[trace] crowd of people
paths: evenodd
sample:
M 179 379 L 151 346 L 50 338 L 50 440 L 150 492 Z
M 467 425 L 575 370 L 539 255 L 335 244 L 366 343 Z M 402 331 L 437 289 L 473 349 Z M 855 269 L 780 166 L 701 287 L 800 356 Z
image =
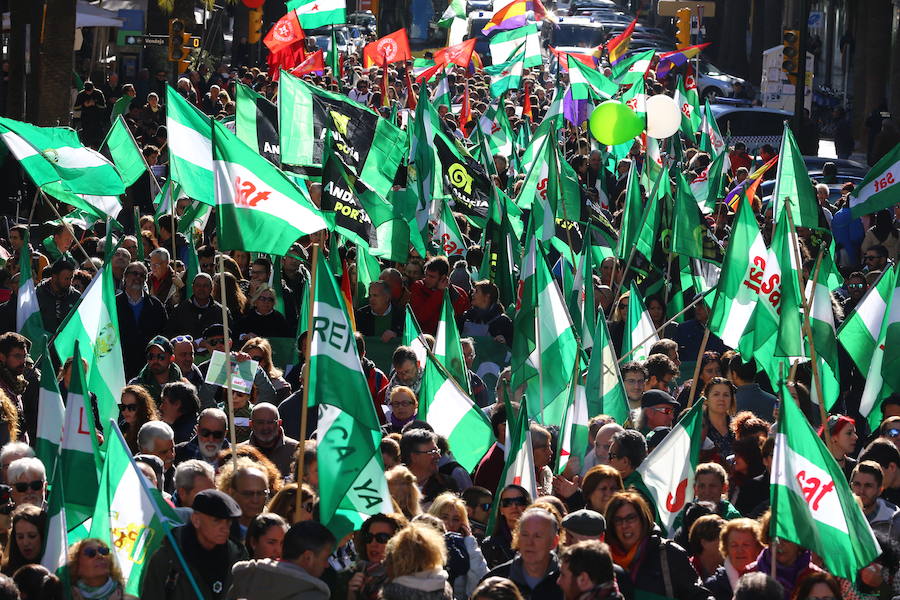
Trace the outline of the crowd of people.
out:
M 411 253 L 406 263 L 381 262 L 381 276 L 353 299 L 357 346 L 383 436 L 380 449 L 394 512 L 375 514 L 342 540 L 319 522 L 319 489 L 332 483 L 318 479 L 315 410 L 301 432 L 306 335 L 296 338 L 297 361 L 278 365 L 271 339 L 297 336 L 313 243 L 338 254 L 355 278 L 355 248 L 330 247 L 328 231 L 300 238 L 284 258 L 218 249 L 214 219 L 189 241 L 178 224 L 191 199 L 179 200 L 173 214 L 155 215 L 148 174 L 128 191 L 118 246 L 104 266 L 104 225 L 76 231 L 66 223 L 12 225 L 2 243 L 9 254 L 0 284 L 6 300 L 0 313 L 0 461 L 3 489 L 0 598 L 63 598 L 117 600 L 128 596 L 107 539 L 86 538 L 70 546 L 65 579 L 39 565 L 48 533 L 46 468 L 34 454 L 41 392 L 33 341 L 15 331 L 20 259 L 28 249 L 44 329 L 55 333 L 101 267 L 112 270 L 127 386 L 120 391 L 120 429 L 143 474 L 184 521 L 148 560 L 139 597 L 150 600 L 195 598 L 195 584 L 205 598 L 564 600 L 664 598 L 685 599 L 888 599 L 900 594 L 900 394 L 883 401 L 883 423 L 870 431 L 858 410 L 866 378 L 843 353 L 841 398 L 823 422 L 811 399 L 812 373 L 802 367 L 789 387 L 792 398 L 779 398 L 752 356 L 741 355 L 713 335 L 701 343 L 710 308 L 701 300 L 680 321 L 671 321 L 662 295 L 648 295 L 644 302 L 660 337 L 643 361 L 623 360 L 620 371 L 630 413 L 623 423 L 603 414 L 589 415 L 588 446 L 575 450 L 562 473 L 553 470 L 560 447 L 560 424 L 529 424 L 536 489 L 503 482 L 509 424 L 523 407 L 522 389 L 510 389 L 511 369 L 504 368 L 492 390 L 472 368 L 482 339 L 513 348 L 515 306 L 503 306 L 497 284 L 478 271 L 485 255 L 478 231 L 460 215 L 457 224 L 470 246 L 459 256 Z M 770 536 L 770 479 L 779 403 L 797 401 L 843 470 L 883 551 L 852 580 L 830 575 L 809 548 Z M 471 472 L 459 466 L 449 442 L 419 417 L 422 370 L 413 347 L 399 345 L 385 366 L 366 358 L 366 341 L 400 343 L 408 306 L 432 346 L 447 294 L 458 325 L 471 398 L 489 420 L 496 441 Z M 900 255 L 900 209 L 851 219 L 848 182 L 833 205 L 827 185 L 841 180 L 832 163 L 817 181 L 817 199 L 830 227 L 844 284 L 833 293 L 834 320 L 839 324 Z M 99 148 L 120 97 L 133 97 L 123 115 L 150 166 L 167 164 L 164 87 L 120 81 L 113 73 L 98 89 L 88 82 L 76 101 L 83 144 Z M 693 401 L 703 399 L 703 444 L 692 495 L 670 531 L 661 524 L 655 498 L 637 472 Z M 560 129 L 560 146 L 577 175 L 583 202 L 597 205 L 616 230 L 620 228 L 628 171 L 647 159 L 640 145 L 610 170 L 582 127 Z M 408 85 L 404 65 L 391 65 L 385 90 L 379 68 L 364 71 L 356 55 L 343 60 L 344 76 L 305 74 L 307 82 L 351 97 L 388 118 L 414 94 L 428 94 L 427 85 Z M 233 117 L 236 81 L 274 101 L 278 88 L 273 72 L 222 66 L 213 71 L 190 71 L 176 83 L 177 92 L 212 118 Z M 615 350 L 621 352 L 629 300 L 624 261 L 609 256 L 591 274 L 587 299 L 608 322 Z M 488 75 L 459 66 L 447 76 L 453 105 L 470 98 L 472 119 L 463 123 L 451 105 L 438 107 L 445 132 L 463 141 L 491 104 Z M 547 66 L 529 69 L 525 90 L 510 92 L 505 108 L 513 131 L 536 128 L 551 105 L 558 76 Z M 206 380 L 215 351 L 258 363 L 249 393 L 226 390 Z M 494 185 L 515 195 L 525 178 L 517 160 L 497 154 Z M 704 171 L 712 158 L 689 139 L 679 166 L 690 181 Z M 756 158 L 742 143 L 730 148 L 732 187 L 746 179 Z M 721 202 L 707 223 L 720 244 L 727 245 L 733 214 Z M 645 78 L 648 94 L 673 93 L 674 75 L 657 81 L 651 68 Z M 58 356 L 60 389 L 68 389 L 72 363 Z M 805 257 L 825 241 L 817 234 L 800 236 Z M 195 245 L 200 271 L 188 282 L 188 251 Z M 317 203 L 322 185 L 310 182 L 310 195 Z M 695 380 L 681 366 L 699 361 Z M 771 213 L 757 218 L 770 236 Z M 776 153 L 770 146 L 761 150 L 763 163 Z

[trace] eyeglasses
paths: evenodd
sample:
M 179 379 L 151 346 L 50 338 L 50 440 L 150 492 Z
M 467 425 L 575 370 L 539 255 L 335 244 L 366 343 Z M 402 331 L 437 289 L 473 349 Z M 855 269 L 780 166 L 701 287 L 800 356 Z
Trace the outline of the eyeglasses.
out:
M 128 412 L 136 411 L 138 406 L 135 402 L 130 404 L 120 404 L 119 406 L 121 411 L 130 411 Z
M 259 296 L 257 299 L 261 301 L 274 303 L 275 301 L 274 297 L 268 296 Z
M 868 261 L 876 260 L 882 257 L 875 255 L 867 255 L 863 258 L 867 261 Z
M 519 506 L 523 507 L 528 505 L 528 501 L 526 497 L 522 496 L 515 496 L 517 497 L 505 498 L 501 498 L 500 504 L 502 508 L 508 508 L 514 506 Z
M 895 428 L 891 428 L 887 430 L 884 433 L 887 437 L 894 438 L 900 437 L 900 429 Z
M 674 409 L 671 407 L 651 407 L 651 409 L 655 411 L 666 415 L 670 415 L 674 413 Z
M 422 451 L 414 450 L 413 453 L 418 454 L 425 454 L 433 456 L 439 456 L 440 454 L 440 450 L 438 449 L 433 449 L 429 450 L 424 450 Z
M 130 271 L 126 271 L 125 274 L 127 276 L 136 276 L 142 278 L 146 278 L 146 274 L 141 271 L 136 271 L 132 270 Z
M 198 431 L 198 435 L 201 437 L 210 437 L 214 439 L 224 439 L 225 435 L 225 430 L 211 430 L 203 428 Z
M 862 283 L 851 283 L 847 285 L 848 289 L 863 289 L 866 285 Z
M 82 549 L 82 553 L 88 558 L 95 558 L 98 554 L 105 557 L 105 556 L 109 555 L 110 551 L 108 547 L 100 546 L 95 547 L 91 546 Z
M 35 480 L 28 482 L 18 482 L 14 484 L 15 489 L 20 493 L 24 493 L 29 490 L 36 491 L 41 491 L 46 483 L 42 480 Z
M 366 544 L 370 543 L 374 541 L 380 544 L 385 544 L 394 536 L 388 533 L 378 533 L 374 534 L 370 533 L 366 533 L 362 536 Z
M 489 503 L 482 503 L 471 505 L 467 505 L 474 510 L 475 509 L 479 509 L 479 508 L 486 512 L 490 511 L 492 507 L 492 503 L 488 502 Z
M 410 407 L 415 405 L 415 403 L 411 401 L 393 401 L 389 404 L 394 407 Z
M 260 498 L 258 497 L 266 498 L 270 493 L 268 489 L 264 490 L 249 490 L 237 491 L 240 495 L 246 498 Z
M 632 513 L 623 517 L 613 517 L 612 521 L 614 525 L 621 525 L 633 523 L 639 519 L 639 517 L 636 513 Z
M 162 353 L 148 353 L 147 356 L 147 360 L 157 360 L 162 361 L 167 359 L 169 355 Z
M 189 335 L 180 335 L 169 340 L 172 344 L 188 342 L 186 343 L 193 343 L 194 341 L 193 337 Z

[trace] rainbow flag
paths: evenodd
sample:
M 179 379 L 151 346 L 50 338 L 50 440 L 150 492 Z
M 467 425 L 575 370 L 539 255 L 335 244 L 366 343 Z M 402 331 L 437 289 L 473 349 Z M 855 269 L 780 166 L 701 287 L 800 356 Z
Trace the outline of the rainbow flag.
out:
M 610 65 L 614 64 L 620 60 L 628 51 L 634 30 L 637 23 L 636 17 L 626 28 L 622 33 L 607 41 L 607 49 Z
M 523 26 L 527 24 L 526 12 L 528 11 L 527 0 L 514 0 L 508 4 L 494 14 L 491 19 L 482 30 L 482 33 L 487 36 L 496 31 L 515 29 Z
M 706 47 L 710 45 L 710 42 L 692 46 L 679 50 L 660 54 L 656 72 L 657 78 L 665 77 L 671 69 L 679 67 L 685 64 L 690 60 L 694 58 Z
M 745 180 L 735 187 L 728 193 L 723 201 L 732 211 L 736 211 L 742 196 L 746 195 L 751 202 L 762 179 L 762 176 L 773 166 L 778 162 L 778 154 L 773 158 L 751 174 Z

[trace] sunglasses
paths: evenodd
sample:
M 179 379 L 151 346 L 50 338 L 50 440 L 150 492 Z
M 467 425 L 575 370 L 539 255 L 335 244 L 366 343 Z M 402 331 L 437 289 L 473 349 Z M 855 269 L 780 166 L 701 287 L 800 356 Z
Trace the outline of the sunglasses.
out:
M 486 512 L 490 512 L 492 505 L 492 503 L 478 503 L 480 504 L 468 505 L 473 509 L 477 509 L 479 508 Z
M 864 288 L 864 284 L 860 283 L 852 283 L 847 285 L 848 289 L 860 289 Z
M 622 459 L 626 457 L 623 454 L 611 452 L 609 453 L 608 454 L 608 459 L 612 460 L 613 459 Z
M 225 435 L 225 430 L 211 430 L 203 428 L 204 429 L 200 429 L 198 433 L 200 437 L 210 437 L 214 439 L 224 439 Z
M 527 499 L 523 496 L 516 496 L 518 497 L 506 498 L 501 499 L 501 507 L 508 508 L 514 506 L 521 506 L 523 507 L 528 505 Z
M 121 404 L 119 405 L 121 410 L 124 411 L 136 411 L 138 407 L 139 406 L 135 403 L 131 403 L 133 404 Z
M 176 337 L 171 339 L 170 342 L 174 344 L 177 343 L 185 343 L 183 342 L 193 343 L 194 341 L 193 337 L 189 335 L 180 335 Z
M 149 353 L 145 356 L 147 356 L 147 360 L 157 360 L 162 361 L 167 359 L 169 355 L 162 353 Z
M 82 553 L 88 558 L 95 558 L 98 554 L 105 557 L 105 556 L 109 555 L 110 551 L 107 547 L 100 546 L 98 547 L 87 547 L 82 550 Z
M 671 407 L 651 407 L 654 411 L 667 415 L 673 414 L 675 410 Z
M 385 544 L 392 538 L 392 534 L 386 533 L 379 533 L 375 534 L 369 533 L 365 533 L 363 537 L 366 544 L 367 543 L 371 543 L 373 540 L 380 544 Z
M 314 504 L 311 502 L 307 502 L 303 504 L 302 503 L 301 507 L 305 512 L 311 513 L 313 512 Z
M 36 491 L 41 491 L 46 483 L 42 480 L 35 480 L 30 482 L 19 482 L 14 484 L 15 489 L 20 493 L 24 493 L 29 490 Z
M 897 438 L 900 434 L 900 429 L 895 428 L 891 428 L 887 430 L 886 430 L 884 434 L 888 437 L 893 438 Z

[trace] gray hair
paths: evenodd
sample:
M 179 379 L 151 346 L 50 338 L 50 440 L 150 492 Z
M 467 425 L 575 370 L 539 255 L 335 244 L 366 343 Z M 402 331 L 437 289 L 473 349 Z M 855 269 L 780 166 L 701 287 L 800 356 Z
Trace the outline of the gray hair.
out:
M 126 270 L 131 269 L 139 269 L 143 273 L 145 277 L 148 275 L 149 271 L 146 265 L 141 261 L 131 261 L 126 268 Z M 119 249 L 122 250 L 122 248 Z
M 25 457 L 34 457 L 35 453 L 32 447 L 23 442 L 17 441 L 13 441 L 5 444 L 0 449 L 0 463 L 5 462 L 6 459 L 12 455 L 20 455 L 20 458 Z
M 137 439 L 139 448 L 143 452 L 152 453 L 154 450 L 155 441 L 159 439 L 167 441 L 174 440 L 174 433 L 171 427 L 165 422 L 156 420 L 152 420 L 143 424 L 139 430 Z
M 519 524 L 522 524 L 528 518 L 534 517 L 543 519 L 550 523 L 551 523 L 554 534 L 559 533 L 559 523 L 552 513 L 545 508 L 537 507 L 532 507 L 525 510 L 522 514 L 519 520 Z
M 196 477 L 205 476 L 214 482 L 215 478 L 214 470 L 211 465 L 204 461 L 196 459 L 192 459 L 181 463 L 176 467 L 174 475 L 174 484 L 177 489 L 184 489 L 189 492 L 194 489 Z
M 197 418 L 197 422 L 198 426 L 202 418 L 209 417 L 215 418 L 218 420 L 227 425 L 227 416 L 225 412 L 221 409 L 212 407 L 204 409 L 198 414 Z
M 160 247 L 153 250 L 150 254 L 148 258 L 152 258 L 156 256 L 160 256 L 167 262 L 171 260 L 171 257 L 169 252 L 166 248 Z
M 15 483 L 24 475 L 31 472 L 38 473 L 42 480 L 46 481 L 46 470 L 44 465 L 38 458 L 32 457 L 26 457 L 15 460 L 11 463 L 8 470 L 8 483 Z

